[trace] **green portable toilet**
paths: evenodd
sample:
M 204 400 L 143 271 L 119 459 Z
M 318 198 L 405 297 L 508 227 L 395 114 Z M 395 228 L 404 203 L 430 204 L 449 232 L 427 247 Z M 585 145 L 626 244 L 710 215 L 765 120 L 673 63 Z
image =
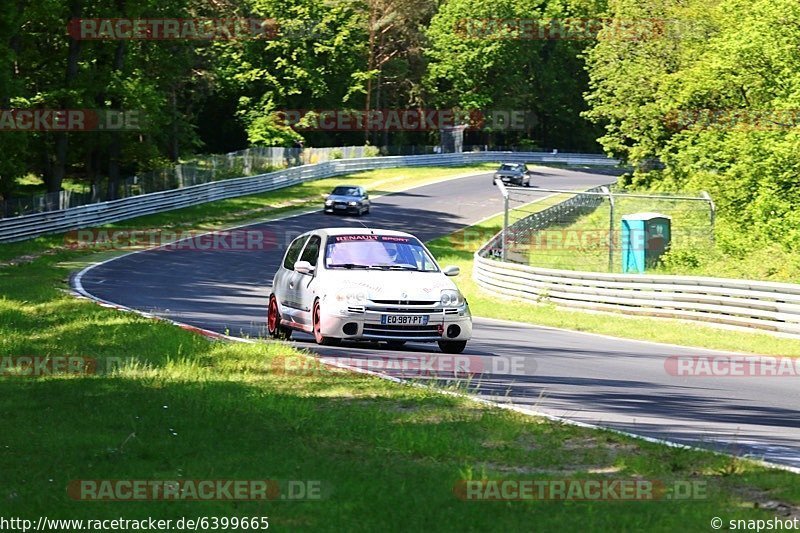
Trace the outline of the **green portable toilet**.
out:
M 641 273 L 655 265 L 669 245 L 671 237 L 671 217 L 658 213 L 636 213 L 622 217 L 621 245 L 622 261 L 622 272 Z

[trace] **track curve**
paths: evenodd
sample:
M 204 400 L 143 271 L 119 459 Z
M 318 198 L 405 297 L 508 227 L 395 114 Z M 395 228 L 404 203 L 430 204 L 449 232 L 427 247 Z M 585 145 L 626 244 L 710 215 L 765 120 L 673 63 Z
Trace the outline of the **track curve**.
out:
M 800 392 L 791 378 L 679 378 L 665 371 L 665 361 L 671 356 L 711 354 L 715 352 L 476 318 L 474 336 L 465 353 L 490 370 L 469 385 L 471 391 L 488 399 L 512 403 L 524 409 L 655 438 L 749 456 L 800 469 Z M 83 292 L 99 299 L 217 332 L 254 337 L 262 335 L 269 284 L 286 245 L 297 234 L 324 226 L 360 226 L 356 218 L 333 218 L 317 212 L 247 227 L 271 236 L 279 246 L 257 252 L 221 250 L 151 250 L 126 255 L 86 269 L 78 278 Z M 490 173 L 428 185 L 378 198 L 365 222 L 373 226 L 409 231 L 424 241 L 452 233 L 502 210 L 502 200 L 491 184 Z M 325 357 L 344 356 L 355 359 L 402 358 L 421 353 L 439 353 L 435 345 L 410 344 L 398 352 L 356 343 L 335 348 L 315 346 L 309 336 L 299 334 L 294 342 Z M 612 181 L 606 174 L 537 167 L 536 184 L 544 188 L 583 189 Z M 498 361 L 513 357 L 522 362 L 521 373 L 508 373 Z M 403 370 L 389 373 L 404 378 Z

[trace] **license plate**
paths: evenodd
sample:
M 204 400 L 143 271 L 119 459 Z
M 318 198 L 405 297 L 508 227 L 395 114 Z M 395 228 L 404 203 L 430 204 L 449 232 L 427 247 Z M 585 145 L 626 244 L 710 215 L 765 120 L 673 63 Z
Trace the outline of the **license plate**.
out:
M 342 205 L 335 205 L 334 208 L 337 209 L 346 209 L 346 206 Z
M 381 323 L 387 325 L 427 325 L 429 317 L 428 315 L 381 315 Z

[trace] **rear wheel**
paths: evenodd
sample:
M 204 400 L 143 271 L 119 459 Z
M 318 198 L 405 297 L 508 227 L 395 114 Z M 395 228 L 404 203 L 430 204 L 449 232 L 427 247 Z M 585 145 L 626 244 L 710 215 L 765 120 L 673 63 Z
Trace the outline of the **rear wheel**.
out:
M 467 344 L 467 341 L 438 341 L 438 344 L 442 352 L 450 354 L 457 354 L 462 353 L 465 348 Z
M 316 343 L 322 345 L 335 345 L 340 343 L 341 339 L 323 336 L 321 330 L 321 314 L 319 300 L 315 300 L 313 308 L 313 331 Z
M 290 338 L 292 330 L 289 328 L 281 324 L 281 318 L 275 295 L 274 294 L 270 296 L 268 308 L 267 325 L 268 335 L 273 338 L 278 339 L 285 340 Z

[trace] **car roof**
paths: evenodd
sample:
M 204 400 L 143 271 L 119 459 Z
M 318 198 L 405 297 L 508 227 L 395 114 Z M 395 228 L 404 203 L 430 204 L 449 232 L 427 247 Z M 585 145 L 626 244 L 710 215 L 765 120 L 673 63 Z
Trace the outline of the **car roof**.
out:
M 397 236 L 410 237 L 417 238 L 409 233 L 378 228 L 368 228 L 338 227 L 332 227 L 330 228 L 321 228 L 308 233 L 317 233 L 329 236 L 342 235 L 367 235 L 372 234 L 376 235 Z

